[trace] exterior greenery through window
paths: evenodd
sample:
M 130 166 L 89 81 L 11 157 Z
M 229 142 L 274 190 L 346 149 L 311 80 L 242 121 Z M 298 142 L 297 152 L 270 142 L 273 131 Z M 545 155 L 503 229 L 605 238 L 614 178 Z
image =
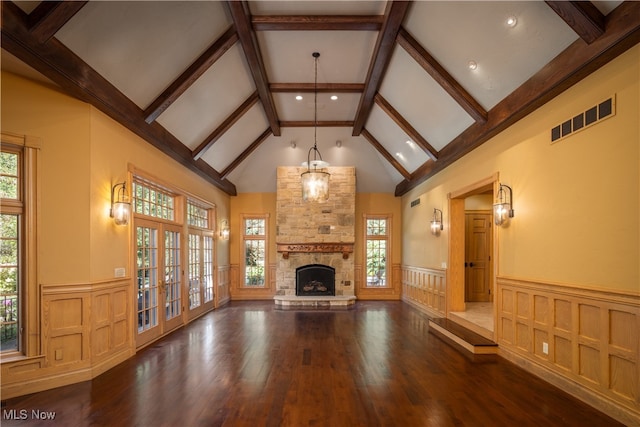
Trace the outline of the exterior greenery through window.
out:
M 265 287 L 266 250 L 266 219 L 262 218 L 245 218 L 243 229 L 244 251 L 244 285 L 248 287 Z
M 1 200 L 0 227 L 1 231 L 0 244 L 0 335 L 2 351 L 20 351 L 19 331 L 21 327 L 20 275 L 21 269 L 21 225 L 23 213 L 23 206 L 21 196 L 21 166 L 22 158 L 21 151 L 13 151 L 9 148 L 3 146 L 0 156 L 0 194 Z
M 386 274 L 387 270 L 388 248 L 389 237 L 388 228 L 388 218 L 366 218 L 366 228 L 365 232 L 366 248 L 366 286 L 371 287 L 383 287 L 387 286 Z

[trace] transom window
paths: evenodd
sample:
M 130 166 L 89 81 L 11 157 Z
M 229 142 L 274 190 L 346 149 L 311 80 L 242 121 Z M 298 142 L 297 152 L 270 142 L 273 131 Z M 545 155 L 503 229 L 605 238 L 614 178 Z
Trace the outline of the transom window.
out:
M 386 273 L 388 270 L 387 265 L 389 245 L 389 219 L 385 217 L 365 217 L 365 224 L 366 260 L 365 259 L 366 271 L 366 287 L 387 287 L 387 278 Z
M 209 209 L 198 205 L 192 202 L 188 202 L 187 207 L 187 217 L 188 225 L 203 228 L 209 228 Z
M 156 218 L 172 221 L 175 221 L 175 197 L 168 192 L 153 186 L 141 182 L 135 181 L 133 184 L 133 208 L 135 213 Z

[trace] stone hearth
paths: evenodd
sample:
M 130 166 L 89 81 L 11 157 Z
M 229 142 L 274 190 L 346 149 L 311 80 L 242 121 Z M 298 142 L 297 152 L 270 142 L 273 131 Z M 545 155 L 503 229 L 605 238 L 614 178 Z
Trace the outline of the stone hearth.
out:
M 274 298 L 276 305 L 284 307 L 325 307 L 330 308 L 351 306 L 355 303 L 354 287 L 354 261 L 352 256 L 355 239 L 355 167 L 342 167 L 328 168 L 330 175 L 330 190 L 329 201 L 322 203 L 303 202 L 300 175 L 306 169 L 294 167 L 279 167 L 277 172 L 276 245 L 279 254 L 276 267 L 276 294 Z M 325 265 L 335 269 L 335 296 L 296 296 L 296 268 L 313 264 Z

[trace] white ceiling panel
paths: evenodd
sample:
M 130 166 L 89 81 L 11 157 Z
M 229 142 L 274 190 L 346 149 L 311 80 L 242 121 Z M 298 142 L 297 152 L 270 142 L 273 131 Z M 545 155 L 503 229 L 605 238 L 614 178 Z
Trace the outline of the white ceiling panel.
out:
M 182 72 L 230 26 L 231 22 L 220 2 L 142 1 L 92 1 L 85 5 L 55 36 L 140 107 L 145 108 Z
M 429 159 L 424 150 L 415 144 L 403 130 L 380 108 L 376 105 L 372 110 L 366 125 L 366 128 L 379 143 L 409 172 L 412 172 Z
M 315 51 L 321 53 L 318 62 L 318 83 L 363 83 L 367 74 L 370 58 L 376 42 L 377 32 L 366 31 L 261 31 L 257 34 L 268 78 L 273 83 L 287 82 L 310 83 L 314 82 L 314 59 L 312 55 Z
M 412 12 L 403 25 L 420 43 L 485 109 L 489 110 L 534 74 L 576 39 L 577 35 L 543 2 L 533 1 L 510 2 L 417 2 L 413 4 Z M 509 16 L 517 17 L 517 25 L 511 29 L 505 22 Z M 474 70 L 469 70 L 468 61 L 475 61 L 478 67 Z
M 250 97 L 255 88 L 240 46 L 236 44 L 205 73 L 175 102 L 156 120 L 193 150 L 230 115 Z
M 318 121 L 349 121 L 354 119 L 360 98 L 360 94 L 348 93 L 343 93 L 335 94 L 338 98 L 335 100 L 330 99 L 333 94 L 327 93 L 318 93 Z M 304 93 L 300 94 L 292 93 L 277 93 L 272 96 L 279 116 L 282 121 L 314 121 L 314 93 Z M 296 100 L 297 95 L 303 96 L 303 100 Z
M 32 12 L 41 2 L 39 1 L 15 1 L 16 5 L 22 9 L 23 11 L 27 13 L 27 14 Z
M 268 128 L 268 122 L 259 103 L 255 105 L 244 115 L 207 150 L 202 154 L 202 159 L 212 166 L 215 169 L 221 172 Z
M 459 134 L 475 122 L 454 99 L 450 97 L 440 85 L 432 79 L 428 73 L 419 65 L 401 47 L 394 51 L 392 59 L 380 89 L 381 94 L 411 125 L 432 146 L 437 150 L 440 150 Z
M 383 15 L 386 5 L 386 1 L 339 1 L 304 1 L 300 2 L 282 1 L 254 1 L 250 2 L 250 9 L 253 15 L 295 15 L 299 14 L 310 15 L 338 15 L 342 14 L 351 15 Z
M 600 11 L 602 14 L 607 15 L 618 6 L 623 2 L 621 1 L 593 1 L 590 3 L 593 3 Z

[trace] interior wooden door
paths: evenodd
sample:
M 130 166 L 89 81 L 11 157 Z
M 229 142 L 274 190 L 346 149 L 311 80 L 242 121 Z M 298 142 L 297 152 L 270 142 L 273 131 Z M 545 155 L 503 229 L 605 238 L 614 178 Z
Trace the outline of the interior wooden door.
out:
M 491 286 L 491 264 L 490 259 L 492 244 L 492 214 L 481 212 L 466 212 L 465 218 L 465 301 L 470 302 L 487 302 L 492 301 Z

